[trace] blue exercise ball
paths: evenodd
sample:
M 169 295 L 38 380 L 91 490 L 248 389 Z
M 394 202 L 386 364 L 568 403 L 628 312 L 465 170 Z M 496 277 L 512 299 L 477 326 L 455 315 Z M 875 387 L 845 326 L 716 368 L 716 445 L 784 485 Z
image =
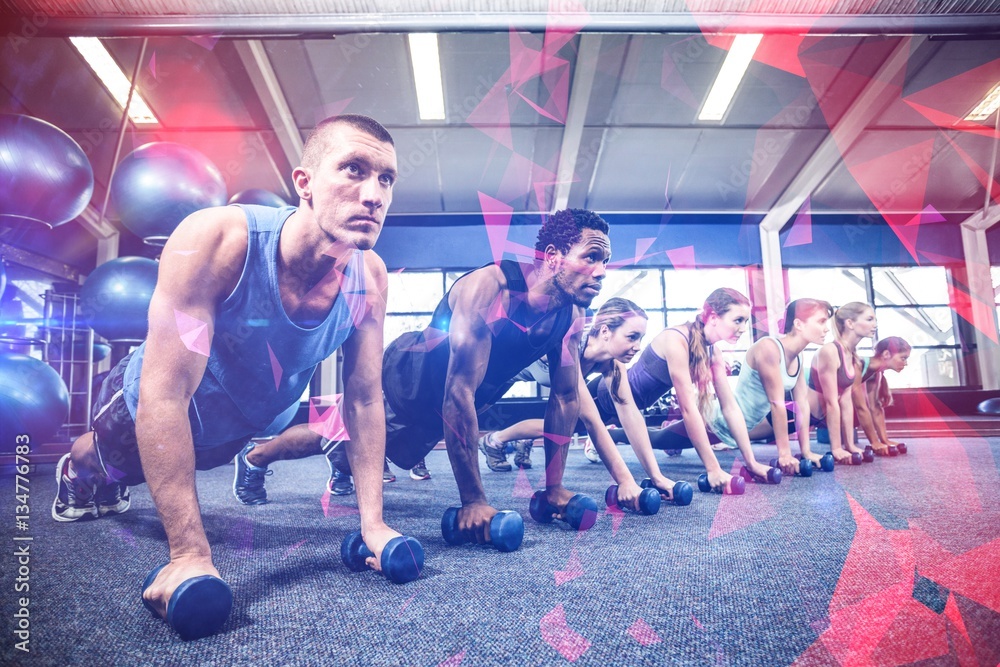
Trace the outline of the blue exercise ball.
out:
M 107 262 L 97 267 L 87 278 L 81 290 L 81 308 L 84 321 L 99 334 L 112 341 L 137 341 L 145 339 L 148 329 L 148 310 L 157 279 L 158 262 L 140 257 L 121 257 Z
M 226 205 L 227 189 L 221 172 L 207 157 L 193 148 L 172 142 L 153 142 L 139 147 L 123 159 L 114 172 L 111 184 L 111 195 L 117 212 L 124 226 L 149 243 L 162 244 L 185 217 L 196 211 L 206 208 Z
M 977 411 L 982 414 L 996 415 L 1000 415 L 1000 398 L 990 398 L 979 403 L 977 407 Z
M 258 434 L 257 437 L 272 437 L 280 434 L 285 430 L 295 417 L 298 411 L 300 404 L 296 401 L 276 417 L 271 424 Z
M 26 115 L 0 114 L 0 216 L 16 220 L 27 219 L 53 227 L 69 222 L 81 214 L 91 199 L 94 187 L 94 175 L 89 161 L 81 148 L 69 135 L 50 123 Z
M 228 204 L 244 204 L 259 205 L 277 208 L 284 207 L 290 205 L 283 198 L 272 192 L 259 188 L 251 188 L 235 194 L 229 201 Z
M 5 291 L 7 283 L 7 279 L 6 270 L 4 263 L 0 260 L 0 298 L 1 300 Z
M 3 425 L 2 449 L 7 452 L 12 451 L 16 436 L 26 433 L 34 446 L 47 442 L 69 418 L 69 395 L 65 384 L 57 372 L 47 364 L 26 354 L 0 354 L 0 421 Z

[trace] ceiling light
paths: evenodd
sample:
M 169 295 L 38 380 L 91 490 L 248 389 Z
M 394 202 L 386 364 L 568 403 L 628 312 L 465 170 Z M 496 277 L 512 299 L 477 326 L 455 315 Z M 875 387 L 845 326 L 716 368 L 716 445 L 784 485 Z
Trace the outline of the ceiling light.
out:
M 425 120 L 445 120 L 445 110 L 438 42 L 438 35 L 434 33 L 410 33 L 408 37 L 420 119 Z
M 735 37 L 724 62 L 698 117 L 699 120 L 721 121 L 725 114 L 753 56 L 763 36 L 759 34 L 742 34 Z
M 117 102 L 121 108 L 125 108 L 131 86 L 128 79 L 99 39 L 88 37 L 69 37 L 70 41 L 87 62 L 90 67 Z M 135 124 L 158 124 L 158 120 L 136 89 L 133 93 L 131 103 L 129 107 L 129 117 Z
M 982 121 L 988 118 L 1000 108 L 1000 82 L 990 90 L 978 104 L 965 118 L 966 120 L 977 121 Z

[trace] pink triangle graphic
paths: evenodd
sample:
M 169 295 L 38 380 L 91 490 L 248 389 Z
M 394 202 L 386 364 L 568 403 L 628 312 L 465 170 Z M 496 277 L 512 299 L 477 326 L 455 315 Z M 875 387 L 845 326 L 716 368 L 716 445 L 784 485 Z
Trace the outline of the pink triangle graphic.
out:
M 612 517 L 612 537 L 616 536 L 619 527 L 624 517 L 624 512 L 620 507 L 608 505 L 605 512 Z
M 297 550 L 308 541 L 304 539 L 289 547 L 282 556 L 282 560 L 287 558 L 295 551 Z
M 555 584 L 558 586 L 584 575 L 584 571 L 578 555 L 577 550 L 573 547 L 569 558 L 564 569 L 560 570 L 554 572 Z
M 649 646 L 662 641 L 662 640 L 652 627 L 640 617 L 630 626 L 626 632 L 634 639 L 644 647 Z
M 325 118 L 340 115 L 347 109 L 354 99 L 354 96 L 346 99 L 336 101 L 322 106 L 320 112 L 317 116 L 316 121 L 317 123 Z
M 438 667 L 458 667 L 461 663 L 464 658 L 466 651 L 464 648 L 463 650 L 456 654 L 450 657 L 444 661 L 438 664 Z
M 641 238 L 636 240 L 635 251 L 635 264 L 646 257 L 645 253 L 656 240 L 656 236 L 651 238 Z
M 696 268 L 696 262 L 695 260 L 694 245 L 672 249 L 666 251 L 666 255 L 673 265 L 674 268 Z
M 357 508 L 330 502 L 331 496 L 329 490 L 325 490 L 320 500 L 322 509 L 325 517 L 334 519 L 342 517 L 351 516 L 359 514 Z
M 912 225 L 927 224 L 945 222 L 947 221 L 945 217 L 939 213 L 933 205 L 927 205 L 920 213 L 905 224 Z
M 173 250 L 173 254 L 184 256 L 189 256 L 198 252 L 197 250 Z
M 309 397 L 309 430 L 331 441 L 349 441 L 350 437 L 342 416 L 343 393 L 325 396 Z
M 528 478 L 524 469 L 520 468 L 516 478 L 512 493 L 512 498 L 531 498 L 534 493 L 534 489 Z
M 208 337 L 208 327 L 207 323 L 175 309 L 175 320 L 181 340 L 188 350 L 207 357 L 210 355 L 210 343 Z
M 708 535 L 708 540 L 743 529 L 777 515 L 777 511 L 762 492 L 759 485 L 752 483 L 747 483 L 745 492 L 742 496 L 722 495 Z M 742 464 L 737 458 L 734 462 L 731 474 L 736 475 Z
M 269 343 L 266 343 L 270 359 L 276 390 L 279 388 L 282 375 L 282 369 Z
M 559 604 L 541 619 L 539 626 L 543 640 L 559 653 L 563 658 L 570 662 L 574 662 L 582 656 L 591 646 L 591 642 L 568 626 L 563 605 Z
M 795 218 L 791 228 L 783 244 L 783 247 L 791 247 L 812 244 L 811 209 L 810 200 L 808 197 L 798 212 Z
M 494 261 L 498 265 L 503 257 L 508 235 L 513 208 L 506 204 L 479 191 L 479 200 Z

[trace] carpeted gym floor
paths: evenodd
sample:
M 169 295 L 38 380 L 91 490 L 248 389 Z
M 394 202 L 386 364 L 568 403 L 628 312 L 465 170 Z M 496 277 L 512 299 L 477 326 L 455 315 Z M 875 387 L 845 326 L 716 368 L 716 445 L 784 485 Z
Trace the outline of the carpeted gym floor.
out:
M 698 493 L 689 507 L 665 506 L 653 517 L 606 512 L 602 498 L 610 481 L 602 466 L 589 463 L 578 449 L 570 452 L 566 486 L 597 498 L 602 513 L 594 529 L 577 535 L 562 524 L 539 525 L 528 519 L 528 497 L 542 480 L 542 452 L 536 448 L 534 470 L 495 474 L 481 465 L 486 488 L 495 507 L 519 510 L 527 521 L 522 549 L 508 555 L 478 546 L 447 547 L 440 534 L 440 516 L 458 498 L 445 451 L 433 451 L 426 460 L 433 479 L 417 483 L 397 469 L 398 481 L 386 486 L 385 516 L 391 525 L 421 540 L 428 559 L 420 580 L 399 586 L 372 572 L 352 573 L 339 561 L 339 541 L 359 526 L 354 497 L 331 498 L 322 493 L 329 469 L 321 459 L 279 463 L 268 480 L 269 504 L 246 508 L 233 499 L 231 466 L 198 475 L 198 489 L 216 564 L 236 593 L 235 609 L 221 635 L 185 643 L 141 606 L 138 589 L 147 572 L 168 557 L 164 536 L 145 486 L 132 489 L 133 508 L 123 515 L 80 524 L 57 524 L 48 515 L 56 483 L 51 465 L 31 476 L 29 530 L 15 531 L 13 478 L 0 479 L 6 540 L 0 613 L 5 629 L 0 663 L 7 665 L 382 665 L 458 666 L 509 665 L 989 665 L 1000 664 L 1000 438 L 911 440 L 909 455 L 766 486 L 750 485 L 742 498 Z M 694 482 L 702 468 L 690 449 L 676 459 L 657 454 L 669 475 Z M 30 654 L 15 649 L 16 612 L 21 596 L 29 596 Z M 30 543 L 30 593 L 14 592 L 18 566 L 14 549 Z M 635 473 L 641 469 L 628 448 L 620 448 Z M 760 445 L 757 455 L 767 461 L 776 449 Z M 735 464 L 732 454 L 722 453 L 723 466 Z

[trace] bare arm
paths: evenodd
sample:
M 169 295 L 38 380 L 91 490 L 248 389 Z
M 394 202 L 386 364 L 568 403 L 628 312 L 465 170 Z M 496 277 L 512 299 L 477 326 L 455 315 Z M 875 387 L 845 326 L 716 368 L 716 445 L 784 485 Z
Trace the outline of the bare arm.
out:
M 342 346 L 344 358 L 343 374 L 344 390 L 343 415 L 350 438 L 344 445 L 356 485 L 362 532 L 366 543 L 375 556 L 369 564 L 377 569 L 382 549 L 389 540 L 399 535 L 383 523 L 382 474 L 386 435 L 384 408 L 381 387 L 384 315 L 387 296 L 387 281 L 384 263 L 373 251 L 366 251 L 364 260 L 366 284 L 364 303 L 365 313 L 355 330 Z
M 616 360 L 612 360 L 613 364 L 617 365 L 622 377 L 618 393 L 623 403 L 614 402 L 615 409 L 620 423 L 626 434 L 633 450 L 644 470 L 657 488 L 663 490 L 671 490 L 674 482 L 662 474 L 654 454 L 645 420 L 635 402 L 628 379 L 625 366 Z M 608 387 L 612 387 L 610 373 L 604 377 Z
M 188 217 L 173 233 L 163 250 L 156 287 L 150 305 L 149 319 L 150 327 L 145 349 L 136 422 L 137 443 L 143 470 L 151 495 L 166 532 L 170 553 L 170 563 L 147 590 L 146 597 L 164 613 L 169 598 L 175 588 L 187 578 L 201 574 L 218 575 L 212 563 L 211 551 L 202 522 L 195 485 L 195 457 L 188 412 L 191 399 L 203 376 L 207 363 L 207 356 L 189 349 L 180 338 L 176 312 L 206 323 L 207 340 L 212 341 L 217 307 L 235 285 L 247 252 L 246 222 L 242 212 L 234 208 L 217 208 L 200 211 Z
M 572 327 L 564 339 L 562 347 L 549 353 L 550 380 L 551 384 L 544 419 L 544 444 L 546 455 L 546 489 L 559 489 L 562 485 L 562 478 L 569 447 L 570 436 L 580 415 L 580 402 L 579 398 L 582 375 L 577 354 L 562 354 L 563 349 L 578 350 L 581 336 L 580 328 Z M 582 321 L 584 314 L 583 308 L 574 308 L 576 321 Z
M 826 423 L 832 451 L 836 459 L 841 460 L 849 456 L 848 452 L 843 448 L 841 440 L 841 412 L 836 377 L 840 364 L 839 356 L 835 345 L 830 343 L 823 346 L 818 353 L 816 368 L 818 376 L 818 382 L 822 389 L 822 398 Z
M 784 352 L 773 339 L 765 338 L 753 345 L 748 353 L 747 363 L 751 363 L 751 356 L 753 360 L 752 366 L 757 371 L 769 403 L 773 430 L 778 452 L 778 463 L 784 474 L 795 474 L 798 470 L 798 463 L 792 456 L 790 443 L 787 412 L 785 404 L 785 394 L 781 370 Z
M 808 387 L 805 380 L 805 371 L 800 373 L 792 392 L 793 399 L 795 406 L 795 420 L 796 432 L 801 454 L 805 458 L 809 458 L 814 464 L 819 465 L 820 457 L 811 451 L 811 435 L 810 430 L 811 426 L 810 411 L 808 399 Z
M 756 461 L 750 442 L 745 418 L 729 383 L 727 366 L 720 354 L 713 357 L 711 366 L 713 381 L 721 412 L 733 438 L 736 442 L 744 459 L 746 466 L 758 475 L 767 474 L 768 468 Z
M 857 372 L 851 388 L 852 403 L 857 414 L 858 420 L 870 444 L 876 449 L 881 449 L 882 445 L 877 430 L 872 410 L 869 402 L 865 384 L 862 381 L 862 373 Z

